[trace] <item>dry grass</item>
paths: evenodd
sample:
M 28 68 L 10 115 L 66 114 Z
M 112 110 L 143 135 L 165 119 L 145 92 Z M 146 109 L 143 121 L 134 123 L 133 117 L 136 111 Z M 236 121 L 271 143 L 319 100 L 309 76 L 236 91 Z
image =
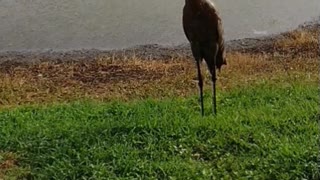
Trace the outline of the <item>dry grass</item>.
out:
M 313 28 L 315 29 L 310 29 L 307 31 L 296 30 L 290 33 L 286 33 L 286 38 L 275 42 L 274 44 L 275 50 L 277 53 L 293 56 L 315 58 L 319 57 L 319 38 L 320 30 L 317 28 Z
M 98 58 L 93 61 L 73 63 L 61 63 L 45 62 L 28 66 L 12 66 L 0 69 L 0 107 L 16 106 L 17 105 L 73 101 L 79 99 L 87 98 L 104 101 L 114 99 L 127 100 L 151 97 L 154 98 L 161 98 L 173 96 L 179 96 L 184 97 L 197 93 L 196 69 L 192 59 L 178 59 L 158 61 L 146 61 L 140 60 L 134 57 L 126 57 L 126 60 L 112 60 L 112 58 L 105 57 Z M 318 59 L 317 50 L 318 46 L 317 35 L 317 31 L 294 31 L 288 34 L 287 38 L 274 43 L 274 48 L 278 51 L 271 53 L 262 54 L 240 53 L 232 52 L 228 54 L 228 65 L 223 67 L 221 72 L 218 76 L 218 85 L 219 91 L 224 91 L 241 86 L 245 86 L 267 80 L 281 81 L 288 83 L 295 78 L 307 82 L 317 83 L 318 79 Z M 210 88 L 209 76 L 206 70 L 206 89 Z M 202 69 L 207 69 L 204 65 Z

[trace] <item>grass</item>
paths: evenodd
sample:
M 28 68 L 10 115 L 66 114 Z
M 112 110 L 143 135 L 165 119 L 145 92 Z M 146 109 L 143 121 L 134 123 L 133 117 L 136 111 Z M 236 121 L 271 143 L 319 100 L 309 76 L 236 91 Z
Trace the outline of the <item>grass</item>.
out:
M 145 100 L 133 102 L 118 102 L 100 103 L 89 101 L 84 101 L 44 107 L 23 107 L 12 110 L 4 110 L 0 112 L 0 149 L 9 152 L 14 152 L 21 155 L 16 161 L 22 168 L 29 168 L 28 174 L 22 174 L 38 179 L 71 179 L 150 178 L 171 179 L 220 178 L 291 179 L 297 178 L 314 179 L 319 176 L 318 151 L 318 142 L 319 138 L 317 122 L 319 117 L 318 87 L 314 84 L 306 86 L 298 82 L 288 85 L 275 86 L 263 82 L 258 85 L 248 88 L 239 89 L 219 95 L 218 117 L 211 116 L 210 103 L 210 98 L 206 96 L 206 117 L 200 118 L 197 97 L 185 99 L 179 98 L 174 98 L 166 100 Z
M 228 52 L 228 64 L 218 76 L 218 117 L 211 116 L 211 91 L 209 74 L 205 71 L 205 98 L 206 116 L 202 118 L 200 114 L 195 67 L 193 60 L 184 58 L 159 61 L 145 61 L 132 57 L 127 57 L 123 60 L 114 60 L 110 57 L 99 57 L 90 61 L 61 63 L 53 62 L 44 62 L 37 64 L 0 67 L 0 179 L 140 179 L 219 179 L 318 179 L 320 165 L 318 156 L 319 150 L 319 91 L 318 30 L 293 31 L 273 43 L 273 47 L 264 47 L 263 51 L 241 52 Z

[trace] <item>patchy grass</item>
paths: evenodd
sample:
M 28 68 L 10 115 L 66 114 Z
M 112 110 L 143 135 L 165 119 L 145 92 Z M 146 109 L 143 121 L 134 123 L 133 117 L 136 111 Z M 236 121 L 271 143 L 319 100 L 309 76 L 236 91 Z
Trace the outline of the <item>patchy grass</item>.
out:
M 149 62 L 133 60 L 124 62 L 116 62 L 100 61 L 88 64 L 52 64 L 48 63 L 35 65 L 28 68 L 16 68 L 10 72 L 0 73 L 0 106 L 6 106 L 57 102 L 68 102 L 85 98 L 99 100 L 126 100 L 146 98 L 163 98 L 175 96 L 185 97 L 197 93 L 198 89 L 196 81 L 196 70 L 191 60 L 175 60 L 167 63 L 161 62 Z M 292 79 L 292 77 L 305 79 L 307 81 L 318 81 L 317 70 L 318 66 L 317 59 L 307 58 L 283 59 L 275 57 L 271 59 L 269 56 L 241 54 L 235 53 L 228 55 L 229 59 L 228 67 L 224 67 L 218 77 L 218 90 L 220 91 L 231 89 L 237 87 L 250 85 L 260 81 L 274 79 L 280 77 L 285 81 Z M 211 84 L 209 74 L 206 72 L 206 88 L 209 89 Z M 207 70 L 204 65 L 202 69 Z

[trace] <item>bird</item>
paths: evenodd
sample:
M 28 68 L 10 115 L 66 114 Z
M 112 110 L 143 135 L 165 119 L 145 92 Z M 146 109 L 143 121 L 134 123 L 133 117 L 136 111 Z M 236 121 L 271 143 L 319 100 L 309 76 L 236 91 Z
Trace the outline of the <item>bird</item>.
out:
M 227 65 L 227 63 L 224 40 L 224 31 L 221 18 L 217 10 L 215 5 L 212 1 L 208 0 L 185 0 L 185 4 L 183 8 L 183 29 L 186 36 L 190 44 L 191 48 L 192 54 L 196 62 L 198 77 L 198 83 L 200 94 L 201 115 L 204 116 L 203 93 L 203 80 L 201 72 L 200 64 L 204 59 L 206 63 L 211 76 L 213 93 L 212 98 L 213 114 L 216 115 L 217 114 L 216 101 L 216 69 L 221 70 L 222 65 Z

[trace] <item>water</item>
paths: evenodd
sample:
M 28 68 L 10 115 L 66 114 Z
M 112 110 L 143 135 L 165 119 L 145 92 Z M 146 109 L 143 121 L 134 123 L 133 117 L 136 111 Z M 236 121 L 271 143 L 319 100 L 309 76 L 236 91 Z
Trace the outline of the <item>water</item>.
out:
M 80 49 L 89 49 L 93 48 L 104 49 L 122 48 L 135 45 L 155 43 L 167 45 L 176 45 L 186 42 L 181 23 L 181 16 L 184 0 L 84 0 L 0 0 L 0 51 L 15 50 L 39 50 L 52 49 L 57 50 Z M 300 24 L 308 20 L 312 20 L 320 15 L 320 4 L 318 0 L 229 0 L 216 0 L 216 5 L 220 9 L 225 28 L 225 37 L 227 40 L 248 37 L 252 37 L 285 31 L 296 27 Z

